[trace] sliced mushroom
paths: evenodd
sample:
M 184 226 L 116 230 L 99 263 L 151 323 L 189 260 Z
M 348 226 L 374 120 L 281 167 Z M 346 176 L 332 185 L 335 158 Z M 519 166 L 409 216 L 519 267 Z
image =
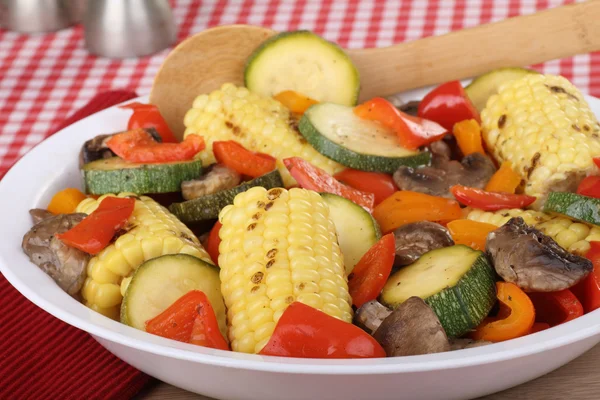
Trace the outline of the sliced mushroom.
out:
M 428 354 L 449 351 L 450 345 L 447 336 L 434 311 L 421 299 L 413 296 L 406 300 L 387 317 L 372 336 L 379 342 L 389 357 Z
M 37 209 L 31 209 L 29 212 L 32 219 L 34 225 L 40 222 L 45 219 L 46 219 L 51 217 L 55 215 L 53 214 L 47 210 L 43 209 L 35 208 Z
M 376 300 L 372 300 L 362 305 L 355 313 L 353 323 L 370 334 L 373 334 L 381 324 L 392 312 L 392 311 L 380 303 Z
M 591 261 L 570 253 L 557 244 L 552 238 L 543 234 L 538 230 L 527 225 L 520 216 L 509 220 L 505 225 L 490 233 L 487 238 L 486 250 L 493 260 L 496 271 L 505 281 L 514 283 L 526 291 L 548 292 L 566 289 L 574 285 L 586 277 L 594 269 Z
M 409 102 L 399 105 L 397 108 L 401 111 L 405 113 L 413 116 L 417 116 L 419 104 L 420 104 L 420 101 L 409 101 Z
M 241 176 L 235 171 L 223 165 L 215 164 L 209 169 L 209 171 L 198 179 L 182 182 L 181 186 L 183 198 L 189 200 L 232 188 L 239 185 L 241 181 Z
M 90 255 L 67 245 L 55 237 L 55 234 L 66 232 L 86 217 L 86 214 L 61 214 L 44 219 L 32 227 L 23 237 L 22 246 L 25 253 L 29 256 L 30 260 L 46 273 L 65 291 L 73 297 L 80 291 L 86 277 L 86 269 Z
M 121 132 L 111 134 L 107 134 L 99 135 L 85 142 L 80 150 L 79 161 L 79 165 L 80 169 L 84 164 L 100 159 L 113 157 L 116 155 L 107 147 L 106 142 L 113 136 Z M 155 128 L 143 128 L 156 142 L 162 142 L 161 136 Z
M 482 340 L 475 340 L 467 338 L 453 338 L 449 340 L 450 344 L 450 350 L 452 351 L 465 349 L 479 347 L 491 344 L 493 343 L 488 341 Z
M 443 226 L 436 223 L 424 221 L 403 225 L 394 231 L 396 251 L 394 266 L 399 267 L 411 264 L 427 252 L 435 249 L 455 245 L 450 232 Z
M 399 189 L 414 191 L 447 198 L 454 198 L 449 191 L 450 187 L 457 184 L 483 189 L 496 170 L 494 165 L 490 158 L 479 153 L 474 153 L 463 157 L 461 162 L 448 159 L 442 156 L 434 155 L 431 166 L 420 167 L 416 168 L 402 166 L 394 173 L 393 178 Z

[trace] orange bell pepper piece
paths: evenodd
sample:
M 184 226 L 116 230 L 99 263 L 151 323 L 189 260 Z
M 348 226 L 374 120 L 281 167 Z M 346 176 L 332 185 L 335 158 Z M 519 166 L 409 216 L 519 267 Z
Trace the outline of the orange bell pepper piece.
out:
M 500 168 L 496 171 L 487 184 L 485 188 L 486 191 L 493 192 L 515 193 L 516 189 L 520 184 L 522 179 L 512 168 L 511 162 L 507 161 L 501 164 Z
M 501 311 L 498 316 L 485 319 L 475 330 L 471 335 L 474 340 L 484 340 L 494 342 L 499 342 L 512 339 L 529 334 L 535 321 L 535 311 L 533 303 L 526 293 L 513 283 L 503 282 L 496 282 L 497 293 L 497 297 L 501 305 Z
M 48 211 L 54 214 L 67 214 L 74 213 L 77 206 L 80 202 L 86 198 L 86 195 L 77 189 L 73 188 L 67 188 L 56 193 L 52 198 L 48 206 Z
M 460 149 L 464 156 L 474 153 L 478 153 L 485 154 L 482 144 L 482 138 L 480 124 L 474 119 L 460 121 L 453 126 L 453 132 Z
M 318 101 L 291 90 L 288 90 L 281 92 L 274 96 L 274 99 L 280 102 L 292 112 L 298 114 L 302 114 L 311 106 L 318 103 Z
M 458 219 L 448 223 L 447 226 L 456 244 L 461 244 L 466 245 L 476 250 L 485 251 L 487 236 L 490 232 L 499 228 L 495 225 L 466 219 Z
M 459 204 L 453 200 L 410 191 L 397 191 L 375 207 L 372 215 L 376 219 L 384 233 L 390 232 L 403 225 L 414 222 L 422 221 L 447 222 L 461 218 L 462 214 Z

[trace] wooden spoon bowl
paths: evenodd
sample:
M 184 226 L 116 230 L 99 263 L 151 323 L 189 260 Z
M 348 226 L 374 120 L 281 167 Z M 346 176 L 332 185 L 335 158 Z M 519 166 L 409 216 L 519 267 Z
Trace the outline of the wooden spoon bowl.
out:
M 600 0 L 594 0 L 551 9 L 531 15 L 517 17 L 494 23 L 383 48 L 346 50 L 358 69 L 361 79 L 360 101 L 376 96 L 387 96 L 406 90 L 456 79 L 462 79 L 478 75 L 498 67 L 523 66 L 600 50 Z M 167 56 L 155 78 L 150 97 L 150 102 L 157 105 L 175 135 L 181 138 L 184 131 L 183 118 L 196 96 L 217 89 L 224 83 L 243 84 L 243 72 L 247 58 L 264 40 L 277 32 L 266 28 L 246 25 L 230 25 L 209 29 L 190 37 L 181 43 Z

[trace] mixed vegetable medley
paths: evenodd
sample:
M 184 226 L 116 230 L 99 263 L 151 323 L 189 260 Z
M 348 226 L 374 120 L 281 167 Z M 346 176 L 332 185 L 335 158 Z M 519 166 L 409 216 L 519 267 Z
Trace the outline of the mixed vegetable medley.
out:
M 141 330 L 175 340 L 218 349 L 277 356 L 320 358 L 356 358 L 404 356 L 443 352 L 508 340 L 557 326 L 600 307 L 600 130 L 600 126 L 582 94 L 567 79 L 519 68 L 498 69 L 479 77 L 464 89 L 459 81 L 443 83 L 418 101 L 398 105 L 394 99 L 376 98 L 357 104 L 360 83 L 357 69 L 341 49 L 308 31 L 297 31 L 271 36 L 247 61 L 243 87 L 228 83 L 209 94 L 199 94 L 185 116 L 183 141 L 177 140 L 155 105 L 134 103 L 122 107 L 134 111 L 125 131 L 97 136 L 83 144 L 79 157 L 84 191 L 69 187 L 55 194 L 46 209 L 30 210 L 34 225 L 22 240 L 24 253 L 70 295 L 101 314 Z

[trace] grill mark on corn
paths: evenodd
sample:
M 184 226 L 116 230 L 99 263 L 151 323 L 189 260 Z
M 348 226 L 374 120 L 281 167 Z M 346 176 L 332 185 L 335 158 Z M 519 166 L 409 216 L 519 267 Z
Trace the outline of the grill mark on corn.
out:
M 264 206 L 265 211 L 267 211 L 274 205 L 273 201 L 271 201 Z
M 276 248 L 274 248 L 270 250 L 266 253 L 267 257 L 271 259 L 275 257 L 278 251 Z
M 278 199 L 282 192 L 282 189 L 280 188 L 275 188 L 270 190 L 269 190 L 267 194 L 267 198 L 270 200 L 273 200 Z
M 260 212 L 256 212 L 258 213 L 255 213 L 252 217 L 253 220 L 259 220 L 262 215 Z
M 259 271 L 254 274 L 251 279 L 252 283 L 253 283 L 257 284 L 261 282 L 264 276 L 264 273 Z
M 276 260 L 274 259 L 272 259 L 268 261 L 266 265 L 266 268 L 271 268 L 273 264 L 274 264 Z
M 532 157 L 530 166 L 527 168 L 526 173 L 527 178 L 528 180 L 536 167 L 538 163 L 540 158 L 541 158 L 541 154 L 538 152 L 536 152 L 533 157 Z
M 571 126 L 575 131 L 580 132 L 581 132 L 581 128 L 576 124 L 572 124 Z
M 506 114 L 502 114 L 499 119 L 498 122 L 498 128 L 502 129 L 505 125 L 507 117 Z
M 226 121 L 225 123 L 226 127 L 230 129 L 235 136 L 244 136 L 244 135 L 241 129 L 238 125 L 236 125 L 229 121 Z
M 265 203 L 262 201 L 257 201 L 257 203 L 256 204 L 258 208 L 263 208 L 265 207 Z
M 254 230 L 255 229 L 257 225 L 256 223 L 251 223 L 253 224 L 248 225 L 247 230 L 250 231 Z
M 576 100 L 574 101 L 579 101 L 578 97 L 577 97 L 563 88 L 559 86 L 552 86 L 546 85 L 550 90 L 551 92 L 559 94 L 565 94 L 570 98 Z

